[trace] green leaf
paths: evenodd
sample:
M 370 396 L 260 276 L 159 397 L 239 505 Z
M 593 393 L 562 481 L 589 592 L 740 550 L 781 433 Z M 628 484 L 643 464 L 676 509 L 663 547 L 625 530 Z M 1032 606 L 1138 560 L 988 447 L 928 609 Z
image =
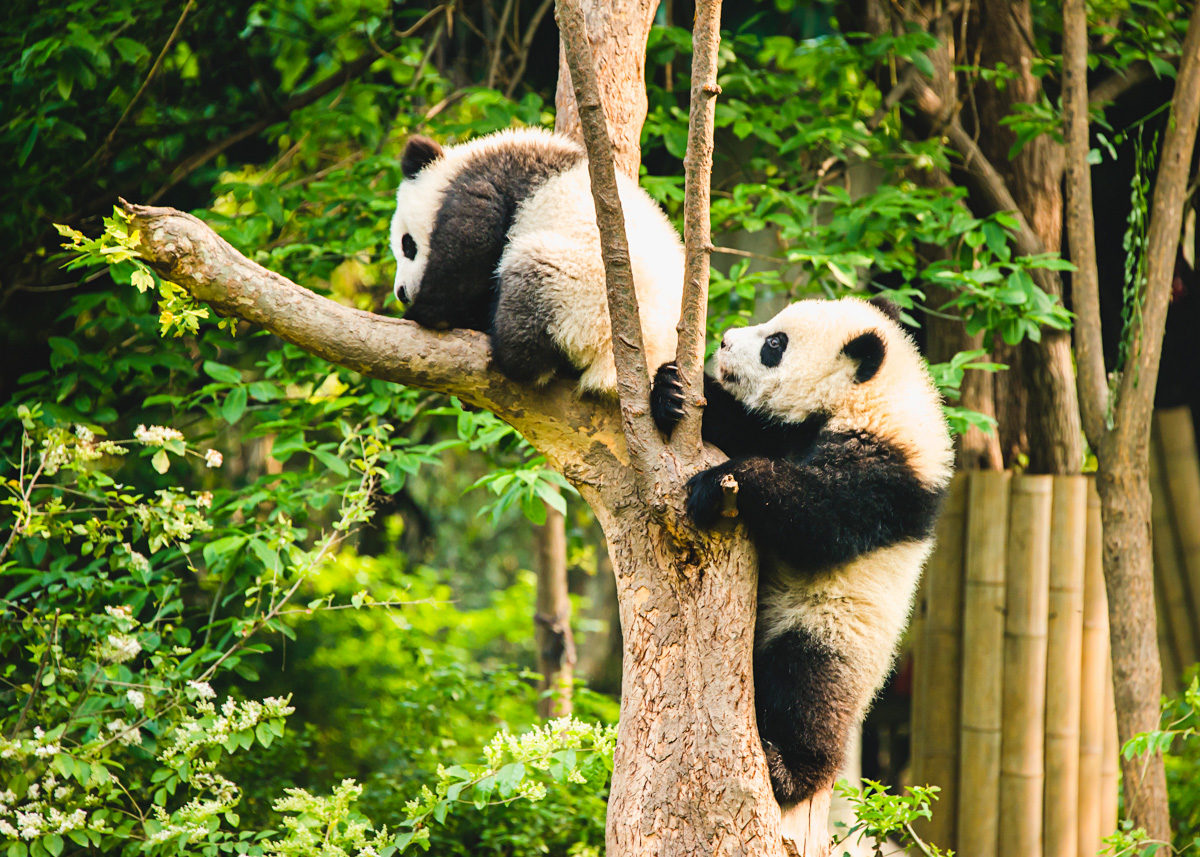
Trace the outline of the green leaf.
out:
M 247 405 L 247 389 L 243 386 L 232 388 L 225 398 L 221 406 L 221 414 L 228 424 L 236 424 L 245 412 Z
M 205 360 L 203 364 L 204 372 L 217 381 L 233 384 L 240 383 L 242 379 L 240 371 L 235 368 L 209 360 Z
M 161 449 L 156 452 L 151 461 L 152 465 L 157 472 L 164 475 L 168 470 L 170 466 L 170 462 L 168 453 L 165 449 Z
M 64 847 L 64 842 L 61 836 L 55 834 L 51 834 L 42 838 L 42 844 L 46 851 L 54 857 L 58 857 L 62 852 Z

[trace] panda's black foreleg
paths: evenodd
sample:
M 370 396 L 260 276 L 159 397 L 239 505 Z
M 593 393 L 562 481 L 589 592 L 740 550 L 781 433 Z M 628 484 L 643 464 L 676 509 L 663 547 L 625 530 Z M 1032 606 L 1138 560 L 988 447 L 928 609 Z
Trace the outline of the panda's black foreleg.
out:
M 554 274 L 533 258 L 518 261 L 507 266 L 501 282 L 494 315 L 489 332 L 493 361 L 503 374 L 515 381 L 538 384 L 546 382 L 557 372 L 578 376 L 578 370 L 571 366 L 550 335 L 548 309 L 539 287 L 544 277 Z
M 779 634 L 760 647 L 756 647 L 754 663 L 757 724 L 767 759 L 769 772 L 777 802 L 783 807 L 808 799 L 815 792 L 834 783 L 843 763 L 846 744 L 855 713 L 855 697 L 850 687 L 847 669 L 841 658 L 802 629 L 792 629 Z

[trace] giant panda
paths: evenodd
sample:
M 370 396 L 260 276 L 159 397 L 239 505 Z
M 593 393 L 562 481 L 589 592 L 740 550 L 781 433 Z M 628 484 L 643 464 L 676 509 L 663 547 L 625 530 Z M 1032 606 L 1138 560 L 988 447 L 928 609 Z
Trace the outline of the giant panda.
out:
M 389 234 L 397 266 L 393 293 L 407 306 L 406 317 L 429 329 L 468 328 L 489 332 L 495 365 L 511 379 L 540 385 L 559 371 L 578 376 L 581 391 L 615 395 L 616 380 L 603 265 L 585 151 L 571 139 L 537 128 L 507 130 L 444 149 L 434 141 L 417 135 L 409 139 L 401 159 L 402 181 Z M 683 248 L 678 234 L 654 201 L 630 178 L 618 173 L 618 187 L 623 209 L 648 367 L 654 367 L 674 356 L 683 278 Z
M 848 737 L 890 671 L 896 645 L 906 625 L 921 570 L 931 550 L 934 522 L 952 473 L 952 448 L 938 393 L 912 340 L 897 323 L 894 304 L 846 298 L 835 301 L 810 300 L 792 304 L 764 324 L 726 331 L 716 356 L 717 378 L 705 376 L 702 436 L 730 456 L 727 462 L 700 472 L 688 481 L 687 512 L 700 528 L 717 524 L 724 505 L 722 477 L 731 473 L 737 481 L 736 508 L 758 549 L 760 572 L 754 658 L 756 716 L 775 794 L 788 823 L 788 809 L 832 783 L 841 767 Z M 670 362 L 657 370 L 651 404 L 656 423 L 668 436 L 681 416 L 682 392 L 677 368 Z

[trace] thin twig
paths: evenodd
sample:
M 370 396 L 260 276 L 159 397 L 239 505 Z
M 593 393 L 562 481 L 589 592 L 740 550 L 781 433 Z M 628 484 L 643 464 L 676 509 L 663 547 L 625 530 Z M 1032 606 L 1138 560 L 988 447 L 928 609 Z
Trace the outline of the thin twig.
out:
M 80 168 L 79 172 L 85 169 L 99 157 L 107 151 L 113 140 L 115 135 L 145 91 L 159 70 L 167 52 L 175 41 L 179 34 L 185 19 L 189 12 L 195 4 L 195 0 L 187 0 L 185 5 L 173 29 L 168 37 L 146 77 L 100 146 L 86 162 Z
M 503 50 L 504 33 L 514 4 L 512 0 L 506 0 L 497 26 L 497 36 L 491 54 L 485 86 L 489 89 L 493 88 Z
M 543 0 L 531 18 L 519 48 L 518 55 L 518 64 L 510 79 L 505 91 L 506 98 L 511 98 L 517 86 L 523 77 L 526 67 L 532 42 L 534 38 L 542 20 L 553 4 L 554 0 Z
M 53 618 L 52 628 L 45 648 L 39 662 L 39 666 L 29 694 L 25 701 L 17 721 L 9 736 L 10 740 L 14 739 L 20 732 L 32 703 L 41 686 L 41 681 L 51 652 L 54 646 L 57 634 L 60 611 L 56 609 Z

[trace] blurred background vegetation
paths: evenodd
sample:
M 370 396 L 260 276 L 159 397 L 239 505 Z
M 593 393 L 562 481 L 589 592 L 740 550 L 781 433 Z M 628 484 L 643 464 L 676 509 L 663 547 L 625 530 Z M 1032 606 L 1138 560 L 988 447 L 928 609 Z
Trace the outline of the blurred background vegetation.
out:
M 2 10 L 0 152 L 9 167 L 0 208 L 0 477 L 0 836 L 10 857 L 88 853 L 382 853 L 422 838 L 440 854 L 595 854 L 602 850 L 605 794 L 604 735 L 577 727 L 488 754 L 495 733 L 522 735 L 536 724 L 533 528 L 548 503 L 567 506 L 568 555 L 581 665 L 574 715 L 587 723 L 616 723 L 620 647 L 602 537 L 588 510 L 520 438 L 492 417 L 423 391 L 361 378 L 243 325 L 205 318 L 180 328 L 138 283 L 136 260 L 116 258 L 113 267 L 65 270 L 56 223 L 97 235 L 118 196 L 195 211 L 243 253 L 300 284 L 360 308 L 394 313 L 387 234 L 405 138 L 418 131 L 452 143 L 517 123 L 552 126 L 558 52 L 551 3 L 526 0 L 411 5 L 372 0 L 276 0 L 165 4 L 146 0 L 15 1 Z M 1025 271 L 1061 261 L 1012 258 L 1004 218 L 974 219 L 958 204 L 960 192 L 913 186 L 903 170 L 947 160 L 939 142 L 908 139 L 871 73 L 897 55 L 918 63 L 929 37 L 848 42 L 835 34 L 829 5 L 778 0 L 726 9 L 713 212 L 718 244 L 709 326 L 718 329 L 808 293 L 852 290 L 862 269 L 918 322 L 927 308 L 915 284 L 932 277 L 964 286 L 954 312 L 1009 342 L 1067 322 L 1062 308 L 1036 290 Z M 676 216 L 681 201 L 690 42 L 690 9 L 665 4 L 648 45 L 649 114 L 643 136 L 643 184 Z M 903 700 L 887 707 L 868 772 L 895 783 L 904 764 Z M 935 369 L 950 396 L 977 353 Z M 949 258 L 926 264 L 911 250 L 920 241 L 956 248 Z M 1017 300 L 973 287 L 999 280 L 1021 291 Z M 950 404 L 956 427 L 987 422 Z M 1180 790 L 1193 823 L 1200 798 Z

